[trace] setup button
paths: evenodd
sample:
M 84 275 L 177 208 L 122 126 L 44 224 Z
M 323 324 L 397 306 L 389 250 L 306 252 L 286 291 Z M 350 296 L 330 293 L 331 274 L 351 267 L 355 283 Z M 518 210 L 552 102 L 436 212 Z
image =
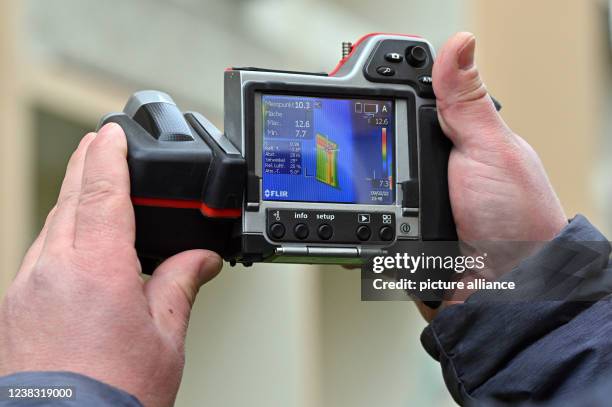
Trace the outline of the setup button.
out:
M 282 223 L 278 222 L 272 224 L 269 228 L 269 232 L 272 238 L 276 239 L 280 239 L 284 237 L 285 233 L 285 227 Z
M 333 228 L 328 224 L 321 224 L 318 228 L 317 233 L 318 231 L 318 236 L 323 240 L 328 240 L 332 237 L 333 233 Z

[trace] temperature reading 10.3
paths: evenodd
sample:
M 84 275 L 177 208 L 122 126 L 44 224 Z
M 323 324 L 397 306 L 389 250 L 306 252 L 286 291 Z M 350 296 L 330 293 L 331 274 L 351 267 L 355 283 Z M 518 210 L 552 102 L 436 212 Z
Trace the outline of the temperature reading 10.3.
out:
M 263 148 L 264 152 L 263 169 L 264 174 L 278 174 L 301 175 L 303 170 L 302 140 L 309 140 L 313 138 L 312 126 L 313 114 L 313 103 L 308 100 L 291 100 L 283 98 L 266 99 L 262 102 L 262 117 L 265 136 Z

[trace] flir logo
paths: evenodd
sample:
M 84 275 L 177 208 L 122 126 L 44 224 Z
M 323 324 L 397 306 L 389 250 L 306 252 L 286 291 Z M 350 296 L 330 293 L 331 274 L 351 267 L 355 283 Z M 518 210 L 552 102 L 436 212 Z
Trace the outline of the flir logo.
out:
M 288 191 L 279 191 L 266 189 L 264 192 L 264 197 L 267 198 L 287 198 L 288 196 Z

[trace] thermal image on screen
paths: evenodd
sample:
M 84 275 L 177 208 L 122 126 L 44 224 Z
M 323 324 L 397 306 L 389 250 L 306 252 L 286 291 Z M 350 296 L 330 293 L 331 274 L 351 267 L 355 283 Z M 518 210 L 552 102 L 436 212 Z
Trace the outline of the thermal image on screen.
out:
M 389 205 L 395 202 L 394 181 L 394 123 L 393 102 L 389 100 L 346 99 L 262 94 L 262 129 L 263 136 L 262 161 L 263 199 L 271 201 L 324 202 Z

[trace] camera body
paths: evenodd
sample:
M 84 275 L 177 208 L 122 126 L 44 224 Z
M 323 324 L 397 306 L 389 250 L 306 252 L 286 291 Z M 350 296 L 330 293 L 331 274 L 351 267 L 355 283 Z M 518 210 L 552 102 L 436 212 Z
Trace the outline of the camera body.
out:
M 182 113 L 168 95 L 154 91 L 136 92 L 128 102 L 123 112 L 105 115 L 100 125 L 116 121 L 127 134 L 132 195 L 136 218 L 136 247 L 146 272 L 160 260 L 186 249 L 203 248 L 219 252 L 227 261 L 248 264 L 260 262 L 360 264 L 404 240 L 457 240 L 448 194 L 447 169 L 451 144 L 439 127 L 431 74 L 436 51 L 421 37 L 393 34 L 368 34 L 355 43 L 333 71 L 328 74 L 245 68 L 232 68 L 225 71 L 224 132 L 219 131 L 203 115 L 193 112 Z

